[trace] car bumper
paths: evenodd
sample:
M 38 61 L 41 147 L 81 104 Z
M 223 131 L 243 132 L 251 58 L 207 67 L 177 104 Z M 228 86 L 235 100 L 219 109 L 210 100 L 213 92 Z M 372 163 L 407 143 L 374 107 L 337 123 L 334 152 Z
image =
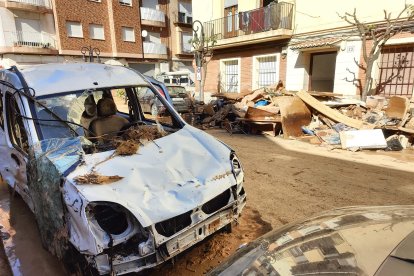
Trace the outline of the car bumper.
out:
M 114 253 L 110 257 L 107 253 L 92 257 L 99 274 L 107 274 L 111 272 L 111 266 L 115 275 L 120 275 L 135 272 L 139 272 L 156 266 L 177 255 L 192 246 L 226 226 L 237 221 L 246 202 L 246 196 L 243 191 L 243 194 L 239 194 L 236 199 L 207 218 L 198 222 L 175 234 L 167 240 L 155 248 L 153 252 L 142 257 L 138 251 L 139 244 L 132 245 L 137 249 L 127 254 L 124 252 L 118 252 Z M 240 191 L 241 185 L 239 185 L 237 191 Z

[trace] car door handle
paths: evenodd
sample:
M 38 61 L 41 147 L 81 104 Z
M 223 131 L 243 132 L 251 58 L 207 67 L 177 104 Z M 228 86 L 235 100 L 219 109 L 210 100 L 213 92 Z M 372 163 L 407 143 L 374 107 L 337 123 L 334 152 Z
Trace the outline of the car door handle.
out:
M 18 157 L 13 153 L 11 154 L 11 158 L 15 161 L 18 166 L 22 165 L 21 164 L 21 163 Z

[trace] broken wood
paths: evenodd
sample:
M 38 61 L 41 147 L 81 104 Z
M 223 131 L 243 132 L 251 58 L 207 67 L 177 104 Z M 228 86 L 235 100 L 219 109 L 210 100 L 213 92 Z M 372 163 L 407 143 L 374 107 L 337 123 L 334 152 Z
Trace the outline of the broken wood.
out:
M 278 97 L 276 100 L 280 110 L 283 133 L 285 138 L 294 137 L 298 137 L 303 135 L 302 126 L 308 125 L 311 121 L 311 112 L 299 97 L 293 96 L 295 97 Z
M 403 120 L 407 113 L 409 108 L 410 103 L 408 98 L 398 96 L 394 96 L 389 99 L 387 108 L 385 112 L 388 118 Z
M 316 99 L 308 93 L 304 91 L 299 91 L 296 95 L 303 101 L 310 106 L 315 109 L 319 112 L 336 122 L 340 122 L 348 126 L 358 129 L 373 129 L 375 126 L 362 121 L 350 118 L 331 108 L 322 103 Z
M 117 175 L 111 176 L 107 176 L 101 175 L 94 171 L 91 171 L 93 172 L 87 174 L 78 176 L 74 178 L 75 182 L 80 185 L 83 184 L 107 184 L 115 182 L 120 180 L 124 178 Z
M 341 97 L 344 95 L 342 94 L 330 92 L 321 92 L 311 91 L 307 91 L 307 93 L 313 96 L 318 97 Z M 292 96 L 296 95 L 297 91 L 289 91 L 285 90 L 284 89 L 283 94 L 287 95 L 291 95 Z

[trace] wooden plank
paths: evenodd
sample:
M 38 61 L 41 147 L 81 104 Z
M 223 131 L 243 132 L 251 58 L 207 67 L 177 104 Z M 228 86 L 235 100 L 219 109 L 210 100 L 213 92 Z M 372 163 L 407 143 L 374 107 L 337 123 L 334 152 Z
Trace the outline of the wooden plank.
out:
M 274 121 L 278 119 L 278 115 L 274 113 L 260 109 L 252 107 L 248 107 L 248 108 L 246 112 L 245 119 L 261 121 Z
M 310 106 L 327 117 L 333 120 L 333 121 L 343 123 L 348 126 L 358 129 L 373 129 L 375 126 L 371 124 L 358 120 L 350 118 L 331 108 L 325 105 L 316 99 L 308 93 L 304 91 L 299 91 L 296 95 L 303 101 Z
M 303 135 L 302 126 L 310 125 L 309 124 L 311 121 L 311 113 L 309 109 L 299 97 L 295 96 L 294 97 L 288 96 L 289 97 L 283 96 L 285 97 L 279 97 L 275 99 L 280 109 L 281 118 L 283 133 L 285 138 L 294 137 L 298 137 Z
M 329 92 L 323 92 L 307 91 L 307 93 L 313 96 L 318 97 L 341 97 L 345 95 L 337 93 Z M 282 93 L 288 95 L 297 95 L 295 94 L 299 91 L 291 91 L 283 90 Z

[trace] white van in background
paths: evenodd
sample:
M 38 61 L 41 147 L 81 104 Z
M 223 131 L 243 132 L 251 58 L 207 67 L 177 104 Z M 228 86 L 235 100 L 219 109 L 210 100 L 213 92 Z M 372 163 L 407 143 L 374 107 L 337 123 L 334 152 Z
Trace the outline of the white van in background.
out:
M 192 94 L 193 94 L 195 90 L 194 73 L 187 71 L 177 71 L 173 72 L 165 72 L 157 76 L 156 79 L 160 81 L 165 83 L 167 85 L 177 85 L 185 87 L 186 91 L 191 93 Z

